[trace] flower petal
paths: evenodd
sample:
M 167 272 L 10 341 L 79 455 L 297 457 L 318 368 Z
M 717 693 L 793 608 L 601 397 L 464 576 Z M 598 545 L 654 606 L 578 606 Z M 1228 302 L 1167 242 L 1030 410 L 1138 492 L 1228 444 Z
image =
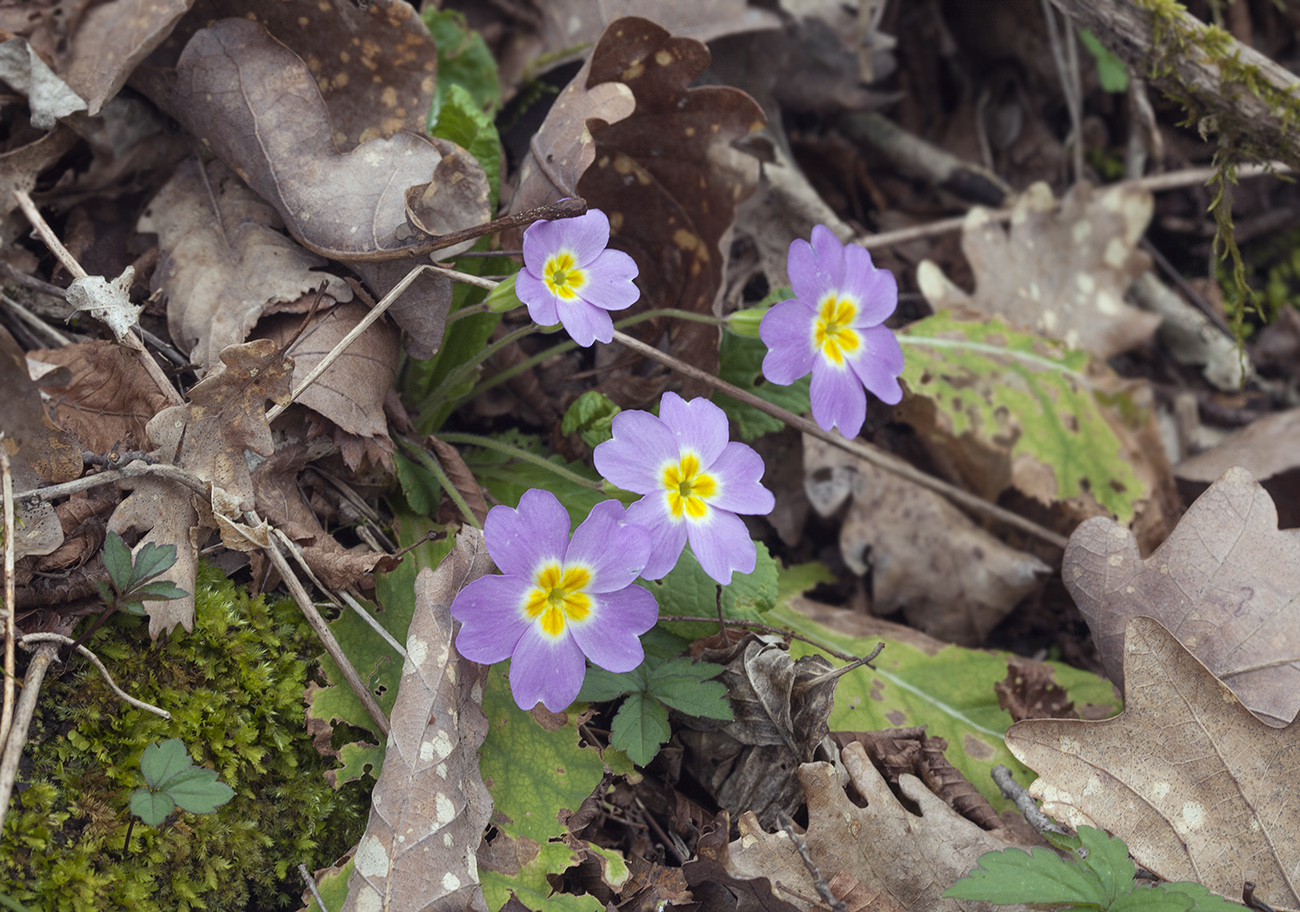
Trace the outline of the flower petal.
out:
M 640 526 L 650 533 L 652 546 L 646 565 L 641 574 L 645 580 L 660 579 L 674 568 L 687 541 L 687 533 L 685 521 L 673 520 L 667 510 L 665 498 L 658 494 L 650 494 L 630 506 L 627 511 L 627 522 Z
M 560 301 L 557 308 L 560 322 L 568 334 L 579 346 L 589 347 L 597 340 L 607 344 L 613 340 L 613 322 L 607 311 L 580 298 L 567 301 Z
M 733 570 L 748 574 L 756 568 L 756 548 L 742 520 L 734 514 L 723 510 L 714 509 L 709 511 L 706 521 L 689 523 L 687 530 L 692 550 L 701 566 L 710 577 L 724 585 L 730 584 Z
M 517 510 L 499 504 L 490 511 L 484 525 L 484 535 L 489 555 L 504 574 L 532 581 L 540 565 L 552 561 L 561 562 L 568 547 L 570 523 L 569 515 L 553 493 L 539 489 L 530 489 L 522 495 Z
M 560 322 L 557 306 L 559 300 L 546 285 L 544 280 L 533 275 L 525 268 L 517 274 L 515 288 L 517 297 L 526 305 L 530 318 L 541 326 L 554 326 Z
M 585 654 L 595 665 L 613 672 L 627 672 L 637 667 L 645 657 L 639 636 L 654 626 L 658 618 L 658 607 L 653 595 L 643 587 L 634 585 L 620 590 L 601 594 L 594 599 L 594 611 L 583 623 L 571 623 L 569 628 L 574 639 Z
M 868 327 L 859 331 L 863 343 L 859 351 L 849 363 L 863 385 L 883 402 L 893 405 L 901 401 L 902 391 L 897 378 L 904 368 L 904 357 L 899 343 L 893 332 L 884 326 Z
M 606 310 L 622 310 L 634 304 L 640 298 L 640 291 L 632 281 L 639 273 L 636 263 L 630 255 L 618 250 L 604 250 L 590 263 L 583 266 L 584 282 L 578 291 L 580 297 L 593 305 Z
M 816 255 L 819 274 L 825 276 L 825 287 L 838 289 L 843 286 L 846 270 L 845 246 L 826 225 L 816 225 L 811 232 L 811 245 Z
M 764 316 L 760 324 L 760 337 L 769 349 L 763 360 L 762 368 L 764 377 L 771 382 L 781 385 L 788 385 L 809 373 L 815 364 L 816 350 L 813 344 L 812 323 L 815 317 L 814 311 L 802 301 L 792 299 L 777 303 Z
M 526 265 L 533 274 L 540 276 L 548 258 L 559 250 L 567 249 L 573 252 L 576 264 L 583 265 L 595 258 L 606 248 L 609 238 L 609 222 L 604 213 L 594 209 L 581 216 L 550 221 L 542 220 L 534 223 L 525 230 L 522 247 Z
M 512 655 L 519 640 L 532 624 L 521 608 L 531 587 L 528 581 L 519 577 L 493 575 L 480 578 L 469 583 L 456 596 L 449 611 L 462 625 L 456 639 L 456 650 L 466 659 L 483 664 L 490 664 L 504 660 Z
M 855 328 L 879 325 L 896 310 L 898 298 L 897 280 L 891 271 L 876 268 L 873 264 L 868 251 L 856 245 L 849 245 L 845 248 L 846 272 L 842 291 L 859 301 L 859 310 L 851 324 Z
M 845 437 L 852 438 L 858 435 L 865 420 L 866 406 L 866 396 L 858 376 L 846 367 L 837 369 L 821 362 L 813 368 L 810 395 L 813 418 L 822 429 L 828 431 L 837 426 Z
M 710 472 L 719 481 L 718 493 L 707 501 L 711 507 L 735 513 L 763 515 L 770 513 L 774 506 L 774 495 L 759 483 L 765 469 L 763 460 L 755 450 L 742 443 L 731 441 L 711 467 Z
M 651 551 L 651 535 L 643 527 L 626 524 L 626 514 L 622 504 L 615 500 L 607 500 L 595 506 L 574 533 L 565 558 L 566 565 L 580 563 L 588 567 L 594 574 L 585 589 L 592 593 L 606 593 L 624 589 L 641 575 Z
M 560 712 L 571 704 L 579 692 L 586 670 L 583 654 L 579 646 L 567 632 L 558 637 L 552 638 L 542 634 L 536 624 L 531 624 L 516 646 L 509 673 L 511 689 L 518 707 L 526 711 L 532 709 L 539 701 L 551 712 Z
M 665 464 L 678 462 L 680 455 L 677 439 L 670 429 L 657 417 L 643 410 L 622 411 L 613 418 L 611 426 L 613 438 L 596 446 L 593 454 L 594 464 L 601 476 L 620 488 L 640 494 L 648 494 L 662 490 L 661 471 Z
M 676 435 L 680 451 L 691 450 L 698 454 L 702 468 L 707 469 L 721 453 L 729 438 L 728 419 L 721 408 L 703 397 L 698 397 L 688 402 L 676 393 L 670 391 L 663 394 L 660 406 L 660 419 Z
M 802 239 L 796 238 L 790 245 L 787 262 L 787 271 L 795 297 L 810 307 L 815 307 L 818 299 L 824 294 L 828 287 L 829 278 L 819 266 L 816 254 L 810 244 Z

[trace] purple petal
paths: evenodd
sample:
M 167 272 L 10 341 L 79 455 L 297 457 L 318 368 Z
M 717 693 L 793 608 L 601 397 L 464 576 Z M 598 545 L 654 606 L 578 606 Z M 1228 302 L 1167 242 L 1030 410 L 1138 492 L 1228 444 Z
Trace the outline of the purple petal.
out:
M 762 458 L 753 448 L 738 442 L 730 442 L 710 468 L 710 474 L 718 480 L 719 487 L 717 493 L 707 501 L 710 507 L 742 514 L 767 515 L 774 507 L 774 495 L 759 483 L 765 468 Z
M 626 524 L 625 510 L 619 501 L 609 500 L 596 505 L 575 531 L 565 559 L 567 564 L 581 563 L 594 573 L 586 591 L 594 593 L 608 593 L 626 588 L 640 575 L 649 557 L 651 548 L 651 536 L 643 527 Z
M 558 324 L 560 320 L 557 308 L 558 297 L 552 293 L 543 280 L 533 275 L 525 269 L 518 273 L 516 279 L 516 295 L 526 306 L 531 320 L 543 326 L 552 326 Z
M 638 637 L 653 627 L 658 618 L 658 607 L 652 594 L 642 587 L 633 585 L 620 590 L 604 593 L 594 599 L 594 610 L 583 623 L 570 623 L 572 636 L 584 653 L 595 665 L 613 672 L 627 672 L 637 667 L 644 658 L 643 648 Z
M 582 267 L 585 281 L 578 290 L 579 296 L 591 304 L 606 310 L 622 310 L 634 304 L 640 298 L 640 291 L 633 282 L 639 272 L 635 262 L 630 255 L 618 250 L 604 250 L 591 263 Z
M 466 659 L 483 664 L 490 664 L 504 660 L 512 655 L 519 640 L 532 624 L 522 609 L 531 586 L 528 581 L 518 577 L 493 575 L 480 578 L 469 583 L 457 594 L 450 609 L 452 614 L 462 625 L 456 640 L 456 649 Z
M 893 405 L 901 401 L 902 393 L 897 377 L 904 370 L 904 357 L 899 342 L 891 330 L 882 325 L 859 330 L 863 345 L 849 363 L 863 385 L 883 402 Z
M 689 523 L 687 530 L 692 550 L 701 566 L 710 577 L 724 585 L 730 584 L 732 572 L 751 573 L 756 565 L 756 548 L 742 520 L 734 514 L 723 510 L 711 509 L 704 521 Z
M 811 245 L 801 238 L 796 238 L 790 245 L 787 262 L 787 273 L 796 298 L 806 302 L 811 308 L 825 291 L 826 278 L 819 269 L 816 255 Z
M 856 328 L 878 325 L 895 311 L 898 297 L 897 280 L 890 271 L 874 267 L 868 251 L 856 245 L 849 245 L 845 248 L 846 274 L 841 291 L 858 300 L 859 310 L 851 325 Z
M 571 704 L 580 690 L 586 669 L 582 651 L 567 631 L 554 638 L 546 636 L 536 624 L 531 624 L 516 646 L 509 672 L 511 689 L 518 706 L 525 711 L 532 709 L 539 701 L 551 712 L 560 712 Z
M 589 347 L 597 340 L 607 344 L 613 340 L 613 322 L 607 311 L 579 298 L 558 303 L 559 321 L 570 336 L 579 346 Z
M 517 510 L 501 505 L 491 508 L 484 525 L 484 535 L 489 554 L 499 569 L 508 576 L 520 577 L 531 583 L 539 567 L 545 563 L 562 561 L 568 546 L 570 523 L 569 515 L 553 493 L 539 489 L 530 489 L 522 495 Z
M 665 496 L 655 493 L 643 498 L 630 506 L 627 511 L 627 522 L 640 526 L 650 533 L 652 547 L 646 565 L 641 574 L 644 579 L 660 579 L 674 568 L 687 541 L 686 523 L 682 520 L 674 520 L 668 512 Z
M 769 347 L 762 366 L 764 378 L 780 385 L 788 385 L 809 373 L 815 364 L 816 349 L 813 343 L 812 325 L 815 315 L 811 308 L 799 300 L 792 299 L 775 304 L 763 318 L 760 324 L 760 338 Z
M 687 401 L 677 394 L 670 391 L 663 394 L 660 406 L 660 418 L 675 434 L 681 451 L 693 451 L 698 455 L 702 468 L 708 468 L 721 453 L 729 438 L 728 419 L 722 409 L 705 398 L 700 397 Z
M 846 367 L 835 368 L 823 362 L 817 364 L 812 373 L 810 396 L 813 416 L 819 426 L 826 432 L 837 426 L 845 437 L 852 438 L 858 435 L 865 420 L 866 406 L 866 396 L 858 376 Z
M 641 410 L 622 411 L 613 418 L 611 427 L 613 438 L 596 446 L 593 454 L 594 464 L 601 476 L 620 488 L 640 494 L 662 491 L 662 473 L 665 466 L 678 463 L 680 456 L 677 440 L 670 429 L 656 416 Z
M 576 264 L 580 266 L 595 258 L 607 246 L 609 238 L 609 222 L 604 213 L 598 210 L 589 210 L 585 215 L 573 218 L 550 221 L 544 220 L 535 222 L 525 230 L 522 247 L 526 266 L 535 275 L 541 275 L 548 258 L 559 251 L 566 249 L 573 253 Z
M 845 247 L 830 229 L 823 225 L 816 225 L 811 232 L 811 246 L 816 254 L 819 272 L 826 277 L 827 287 L 838 288 L 843 285 L 845 274 Z

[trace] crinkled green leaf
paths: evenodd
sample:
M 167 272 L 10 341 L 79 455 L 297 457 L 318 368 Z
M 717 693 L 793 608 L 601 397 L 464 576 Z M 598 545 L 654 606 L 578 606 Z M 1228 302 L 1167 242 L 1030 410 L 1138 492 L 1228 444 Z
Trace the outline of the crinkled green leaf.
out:
M 596 667 L 589 668 L 577 698 L 578 702 L 604 702 L 615 699 L 626 694 L 642 691 L 646 687 L 644 664 L 631 672 L 617 673 Z
M 132 570 L 132 557 L 130 549 L 116 532 L 109 532 L 106 536 L 103 549 L 103 558 L 105 566 L 114 587 L 120 592 L 127 591 L 131 582 Z
M 679 615 L 716 617 L 718 584 L 702 569 L 688 546 L 672 571 L 659 581 L 641 583 L 655 595 L 662 616 Z M 763 544 L 758 542 L 756 568 L 752 574 L 733 574 L 732 583 L 722 588 L 722 607 L 725 618 L 763 622 L 762 616 L 777 604 L 779 592 L 777 564 Z M 678 636 L 691 640 L 717 633 L 718 625 L 712 622 L 661 621 L 660 626 Z
M 788 386 L 783 386 L 766 381 L 762 375 L 762 362 L 768 348 L 760 339 L 741 336 L 731 332 L 724 332 L 719 351 L 719 377 L 743 390 L 751 392 L 763 399 L 797 414 L 804 414 L 810 410 L 810 379 L 805 377 Z M 740 439 L 749 441 L 784 428 L 784 423 L 723 393 L 718 393 L 712 399 L 733 421 Z
M 436 117 L 431 108 L 430 131 L 433 136 L 450 140 L 468 151 L 478 162 L 485 172 L 490 188 L 489 205 L 495 210 L 499 192 L 501 144 L 493 119 L 479 107 L 469 92 L 460 85 L 450 84 L 443 95 L 444 80 L 440 77 L 438 93 L 433 105 L 440 108 Z
M 438 60 L 436 96 L 430 115 L 430 124 L 437 121 L 439 100 L 454 86 L 469 94 L 477 108 L 490 114 L 500 105 L 501 90 L 496 62 L 481 35 L 471 30 L 463 14 L 453 10 L 440 11 L 430 6 L 420 15 L 437 45 Z
M 885 639 L 885 649 L 874 662 L 876 669 L 858 669 L 839 679 L 829 724 L 832 731 L 864 731 L 926 725 L 928 734 L 948 740 L 947 759 L 999 810 L 1012 807 L 990 778 L 993 765 L 1008 766 L 1022 783 L 1035 778 L 1006 748 L 1003 737 L 1013 719 L 999 706 L 993 686 L 1007 676 L 1005 655 L 950 646 L 931 654 L 909 644 Z M 796 631 L 820 645 L 851 655 L 867 655 L 883 638 L 857 638 L 834 631 L 783 604 L 765 617 L 764 622 Z M 1100 704 L 1118 708 L 1110 681 L 1060 663 L 1051 663 L 1057 682 L 1076 704 Z M 791 658 L 820 653 L 816 646 L 796 640 L 791 645 Z
M 1079 826 L 1078 835 L 1086 854 L 1080 856 L 1082 865 L 1096 874 L 1111 902 L 1132 890 L 1134 886 L 1135 866 L 1129 857 L 1128 847 L 1122 840 L 1113 838 L 1101 830 L 1087 826 Z
M 144 823 L 150 826 L 157 826 L 162 823 L 175 807 L 174 801 L 164 792 L 155 792 L 145 788 L 139 788 L 132 793 L 129 803 L 131 812 Z
M 660 746 L 667 741 L 671 733 L 667 711 L 661 703 L 640 693 L 635 693 L 628 696 L 621 705 L 611 724 L 611 746 L 628 754 L 628 758 L 639 765 L 644 765 L 650 762 L 658 752 Z
M 1009 459 L 1028 457 L 1050 468 L 1055 476 L 1057 500 L 1081 496 L 1085 485 L 1099 503 L 1125 523 L 1133 517 L 1135 503 L 1150 493 L 1126 457 L 1122 442 L 1101 411 L 1114 401 L 1123 407 L 1128 398 L 1098 394 L 1086 376 L 1089 354 L 1078 349 L 1073 351 L 1035 335 L 1013 331 L 999 320 L 962 321 L 942 312 L 914 323 L 897 334 L 906 354 L 903 378 L 912 394 L 931 401 L 946 432 L 957 438 L 967 433 L 994 450 L 1003 450 L 1011 440 Z
M 415 512 L 424 515 L 432 515 L 436 512 L 441 499 L 441 486 L 436 477 L 427 468 L 403 455 L 400 451 L 395 449 L 393 453 L 398 479 L 408 506 Z
M 1111 901 L 1100 880 L 1094 872 L 1062 858 L 1049 849 L 1039 847 L 1029 853 L 1016 848 L 986 853 L 979 858 L 976 867 L 946 890 L 943 897 L 1004 904 L 1039 903 L 1046 904 L 1066 904 L 1106 909 Z
M 1120 897 L 1105 912 L 1189 912 L 1195 903 L 1192 897 L 1177 891 L 1154 890 L 1148 887 L 1142 887 Z
M 588 391 L 579 396 L 564 414 L 560 432 L 566 435 L 579 432 L 585 444 L 592 448 L 612 438 L 612 420 L 621 410 L 619 406 L 602 393 L 595 391 Z
M 727 688 L 722 682 L 705 680 L 693 675 L 665 675 L 651 677 L 647 696 L 658 700 L 669 707 L 693 716 L 726 720 L 734 719 L 732 707 L 727 699 Z
M 1192 912 L 1241 912 L 1244 907 L 1240 904 L 1232 902 L 1210 891 L 1200 884 L 1188 882 L 1175 882 L 1171 883 L 1160 883 L 1151 888 L 1155 892 L 1179 893 L 1190 897 L 1193 903 L 1191 907 Z

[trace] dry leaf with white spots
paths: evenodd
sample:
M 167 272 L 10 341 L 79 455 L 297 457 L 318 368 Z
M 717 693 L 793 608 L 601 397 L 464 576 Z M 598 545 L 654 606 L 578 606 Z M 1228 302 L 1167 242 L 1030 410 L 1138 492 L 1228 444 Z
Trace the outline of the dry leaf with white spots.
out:
M 1154 619 L 1138 616 L 1128 624 L 1124 650 L 1125 708 L 1122 714 L 1106 721 L 1038 720 L 1019 722 L 1007 732 L 1006 742 L 1016 757 L 1039 774 L 1029 793 L 1043 802 L 1043 811 L 1077 827 L 1084 824 L 1107 830 L 1125 842 L 1136 861 L 1159 876 L 1172 881 L 1195 881 L 1234 901 L 1240 898 L 1244 882 L 1256 883 L 1255 896 L 1278 908 L 1296 908 L 1300 901 L 1300 792 L 1295 788 L 1294 773 L 1300 766 L 1300 732 L 1294 723 L 1284 729 L 1271 728 L 1246 709 L 1220 680 Z
M 416 579 L 414 612 L 407 638 L 407 657 L 393 710 L 383 769 L 373 792 L 369 823 L 357 849 L 343 912 L 486 912 L 487 905 L 478 882 L 476 853 L 494 805 L 479 772 L 478 749 L 488 732 L 488 723 L 481 706 L 486 669 L 459 657 L 453 647 L 454 626 L 449 607 L 459 589 L 493 569 L 480 532 L 467 527 L 458 536 L 456 549 L 434 570 L 422 569 Z
M 1150 256 L 1136 248 L 1151 217 L 1153 204 L 1150 192 L 1120 185 L 1096 192 L 1087 184 L 1076 184 L 1061 201 L 1059 212 L 1048 185 L 1038 182 L 1026 190 L 1015 204 L 1009 235 L 981 206 L 971 210 L 964 221 L 962 247 L 976 278 L 975 294 L 967 294 L 945 277 L 939 267 L 927 260 L 919 265 L 917 277 L 921 290 L 935 310 L 951 310 L 959 316 L 1002 317 L 1015 326 L 1026 327 L 1106 359 L 1141 344 L 1154 333 L 1161 319 L 1124 303 L 1127 287 L 1150 268 Z

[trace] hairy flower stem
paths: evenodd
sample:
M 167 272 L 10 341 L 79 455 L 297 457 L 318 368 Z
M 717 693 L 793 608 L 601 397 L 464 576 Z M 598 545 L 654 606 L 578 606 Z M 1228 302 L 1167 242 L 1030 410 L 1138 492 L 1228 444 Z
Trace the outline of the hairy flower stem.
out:
M 1068 539 L 1055 532 L 1016 514 L 985 501 L 975 495 L 923 473 L 904 462 L 862 442 L 824 431 L 812 421 L 766 401 L 703 370 L 680 360 L 619 331 L 615 331 L 614 340 L 687 376 L 708 384 L 736 399 L 755 408 L 797 430 L 815 437 L 876 466 L 942 495 L 969 509 L 1027 532 L 1064 551 Z
M 475 434 L 456 432 L 440 432 L 437 438 L 447 443 L 476 446 L 497 451 L 545 469 L 573 483 L 601 493 L 612 494 L 617 490 L 603 482 L 593 481 L 542 457 L 518 447 L 487 437 Z

